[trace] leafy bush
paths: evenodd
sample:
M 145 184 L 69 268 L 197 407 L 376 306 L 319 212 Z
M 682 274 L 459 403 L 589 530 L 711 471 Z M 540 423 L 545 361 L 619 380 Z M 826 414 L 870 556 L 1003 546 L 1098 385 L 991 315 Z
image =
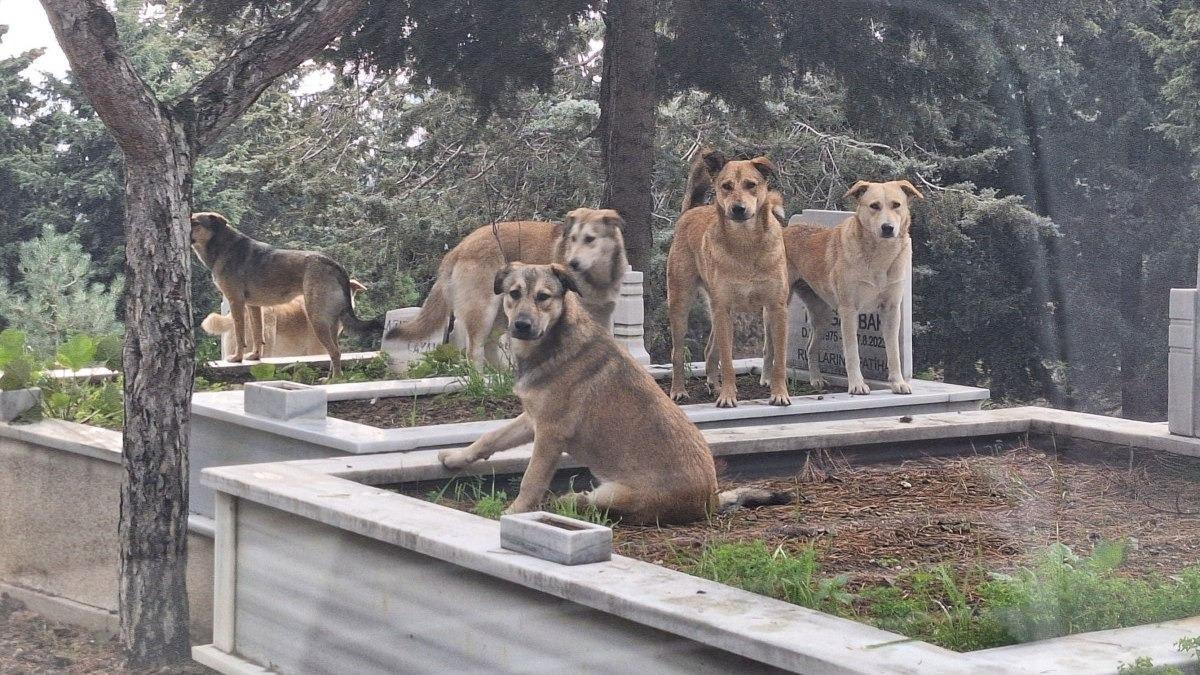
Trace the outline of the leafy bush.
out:
M 38 365 L 27 347 L 25 333 L 10 328 L 0 332 L 0 391 L 14 390 L 29 387 L 36 378 L 39 370 Z
M 419 378 L 443 376 L 465 376 L 474 368 L 464 353 L 453 345 L 448 343 L 440 345 L 434 349 L 424 353 L 417 359 L 408 365 L 406 374 L 407 378 Z

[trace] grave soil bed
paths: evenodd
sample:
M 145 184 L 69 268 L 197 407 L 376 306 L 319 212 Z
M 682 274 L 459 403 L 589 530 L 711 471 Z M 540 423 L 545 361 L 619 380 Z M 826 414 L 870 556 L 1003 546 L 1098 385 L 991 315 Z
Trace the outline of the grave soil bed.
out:
M 707 577 L 700 566 L 706 552 L 725 544 L 761 546 L 767 559 L 782 552 L 797 558 L 815 553 L 816 579 L 842 578 L 844 590 L 854 597 L 843 607 L 818 601 L 818 607 L 957 649 L 979 649 L 1033 638 L 986 635 L 986 622 L 954 634 L 896 617 L 881 617 L 872 595 L 882 590 L 903 598 L 926 597 L 950 607 L 955 592 L 940 586 L 938 569 L 948 571 L 975 621 L 982 617 L 980 589 L 994 574 L 1033 568 L 1051 545 L 1062 543 L 1083 559 L 1112 542 L 1125 542 L 1124 560 L 1112 574 L 1119 578 L 1175 583 L 1182 571 L 1194 598 L 1200 591 L 1196 565 L 1200 563 L 1200 460 L 1146 452 L 1045 452 L 1023 445 L 1013 449 L 970 456 L 927 458 L 850 467 L 841 456 L 815 452 L 799 474 L 748 482 L 722 477 L 721 490 L 750 484 L 793 493 L 794 504 L 740 510 L 691 525 L 663 527 L 614 524 L 614 553 Z M 508 501 L 515 497 L 518 484 L 498 479 L 471 487 L 422 495 L 461 510 L 475 510 L 478 497 L 501 491 Z M 762 579 L 743 579 L 742 583 L 719 579 L 758 592 Z
M 120 641 L 116 638 L 106 640 L 86 631 L 54 623 L 24 608 L 22 604 L 6 596 L 0 596 L 0 673 L 13 675 L 62 673 L 77 674 L 185 675 L 207 675 L 215 672 L 199 664 L 193 663 L 164 668 L 130 670 L 124 667 Z
M 520 415 L 521 403 L 515 396 L 485 398 L 470 397 L 460 391 L 446 394 L 410 397 L 387 397 L 375 399 L 360 399 L 328 402 L 328 416 L 380 428 L 400 428 L 468 421 L 507 419 Z M 758 374 L 744 374 L 737 377 L 739 401 L 746 401 L 769 398 L 769 387 L 760 385 Z M 709 391 L 704 378 L 694 377 L 687 380 L 686 386 L 689 396 L 682 404 L 715 403 L 716 391 Z M 789 387 L 792 397 L 817 393 L 805 382 L 791 381 Z M 657 381 L 665 393 L 670 390 L 670 378 Z

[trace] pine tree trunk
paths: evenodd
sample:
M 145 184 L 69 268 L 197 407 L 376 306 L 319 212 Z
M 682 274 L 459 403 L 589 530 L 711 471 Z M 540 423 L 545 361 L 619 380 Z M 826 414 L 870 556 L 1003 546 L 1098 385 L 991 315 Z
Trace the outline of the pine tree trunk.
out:
M 175 148 L 150 159 L 126 159 L 125 276 L 125 311 L 124 378 L 125 416 L 123 455 L 126 476 L 121 490 L 119 603 L 125 653 L 131 667 L 178 661 L 190 657 L 186 579 L 188 495 L 188 425 L 194 368 L 191 294 L 190 230 L 192 159 L 181 129 L 174 125 L 172 142 L 163 145 Z
M 655 45 L 655 3 L 650 0 L 610 0 L 607 4 L 601 97 L 602 115 L 599 129 L 605 180 L 604 205 L 621 213 L 627 224 L 623 232 L 629 261 L 634 269 L 649 274 L 653 243 L 651 182 L 653 170 L 656 102 L 655 81 L 656 50 Z

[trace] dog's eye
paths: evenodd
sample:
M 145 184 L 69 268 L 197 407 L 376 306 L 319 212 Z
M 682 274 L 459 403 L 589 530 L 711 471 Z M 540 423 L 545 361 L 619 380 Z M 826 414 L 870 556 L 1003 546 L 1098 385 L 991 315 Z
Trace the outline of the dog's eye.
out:
M 892 201 L 891 206 L 892 209 L 896 209 L 900 208 L 901 204 L 898 202 L 893 202 Z
M 544 302 L 550 299 L 552 297 L 548 293 L 540 292 L 536 294 L 535 298 L 538 303 Z
M 589 235 L 584 238 L 584 242 L 588 244 L 589 244 L 595 241 L 595 237 L 591 235 Z
M 877 211 L 881 209 L 881 206 L 879 202 L 875 202 L 870 204 L 870 208 Z
M 755 190 L 757 186 L 757 184 L 753 182 L 747 182 L 744 187 L 748 190 Z
M 520 290 L 515 289 L 509 292 L 510 297 L 514 300 L 519 300 L 521 295 Z
M 722 189 L 726 191 L 732 191 L 734 187 L 732 183 L 731 182 L 727 182 L 721 185 Z

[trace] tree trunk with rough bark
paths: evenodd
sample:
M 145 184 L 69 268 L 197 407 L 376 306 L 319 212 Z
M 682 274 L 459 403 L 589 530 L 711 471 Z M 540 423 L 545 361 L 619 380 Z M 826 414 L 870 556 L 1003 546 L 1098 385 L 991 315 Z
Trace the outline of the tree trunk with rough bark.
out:
M 604 43 L 601 94 L 602 111 L 599 132 L 605 178 L 604 205 L 620 212 L 626 222 L 624 236 L 629 262 L 635 270 L 649 273 L 653 244 L 651 184 L 654 160 L 654 143 L 656 120 L 656 90 L 655 3 L 650 0 L 608 0 L 605 16 L 606 29 Z
M 274 79 L 302 63 L 344 31 L 366 0 L 308 0 L 284 17 L 239 41 L 238 49 L 216 65 L 210 74 L 169 105 L 162 103 L 136 72 L 118 38 L 115 21 L 103 0 L 41 0 L 51 25 L 79 84 L 121 148 L 125 159 L 126 214 L 124 386 L 125 414 L 120 522 L 120 614 L 123 646 L 129 667 L 147 667 L 186 659 L 190 654 L 186 581 L 188 494 L 188 437 L 195 345 L 192 327 L 190 241 L 192 174 L 195 157 L 241 116 Z

